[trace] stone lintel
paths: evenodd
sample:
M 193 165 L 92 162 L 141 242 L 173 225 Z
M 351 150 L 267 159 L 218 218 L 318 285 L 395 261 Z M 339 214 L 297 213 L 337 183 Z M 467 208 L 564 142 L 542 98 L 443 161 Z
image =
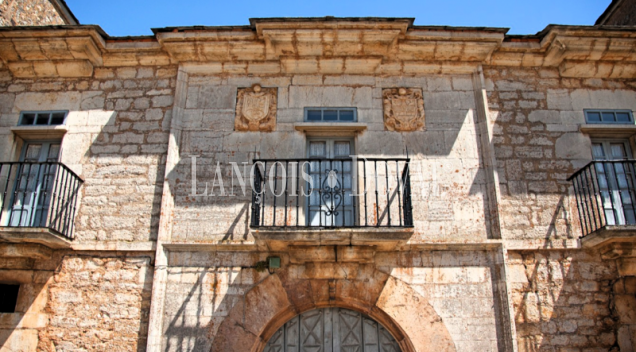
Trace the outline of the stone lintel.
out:
M 596 138 L 628 138 L 636 135 L 636 125 L 600 124 L 587 124 L 579 126 L 579 132 L 587 134 Z
M 52 251 L 50 248 L 37 244 L 14 244 L 2 243 L 0 246 L 0 256 L 4 257 L 21 258 L 27 258 L 46 259 L 51 257 Z
M 363 123 L 297 123 L 293 125 L 297 131 L 301 131 L 310 136 L 352 136 L 361 133 L 367 129 L 367 124 Z
M 66 125 L 60 125 L 58 126 L 14 126 L 10 128 L 13 133 L 18 136 L 24 139 L 61 139 L 65 134 L 68 130 Z

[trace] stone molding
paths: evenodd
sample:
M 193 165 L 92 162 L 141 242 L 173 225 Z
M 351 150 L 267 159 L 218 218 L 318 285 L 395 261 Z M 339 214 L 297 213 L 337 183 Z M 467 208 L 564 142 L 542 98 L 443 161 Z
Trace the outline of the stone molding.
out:
M 329 74 L 402 74 L 406 75 L 472 73 L 481 65 L 520 67 L 557 67 L 563 77 L 630 78 L 636 74 L 636 31 L 629 29 L 603 29 L 585 26 L 550 26 L 538 35 L 532 35 L 506 40 L 505 30 L 488 28 L 412 27 L 407 20 L 390 22 L 379 19 L 299 19 L 295 21 L 267 21 L 256 24 L 255 28 L 237 27 L 190 27 L 155 30 L 155 36 L 135 39 L 109 37 L 98 26 L 65 26 L 61 28 L 5 28 L 0 31 L 0 67 L 7 68 L 16 77 L 90 77 L 94 68 L 121 66 L 152 66 L 185 63 L 207 63 L 210 67 L 208 74 L 226 73 L 255 75 L 312 73 Z
M 390 131 L 404 132 L 421 131 L 425 130 L 425 119 L 424 102 L 421 88 L 392 88 L 390 89 L 383 89 L 382 94 L 383 98 L 384 120 L 385 128 Z
M 277 98 L 277 88 L 262 88 L 260 85 L 256 84 L 249 88 L 238 88 L 235 122 L 235 131 L 271 132 L 275 130 L 276 126 Z

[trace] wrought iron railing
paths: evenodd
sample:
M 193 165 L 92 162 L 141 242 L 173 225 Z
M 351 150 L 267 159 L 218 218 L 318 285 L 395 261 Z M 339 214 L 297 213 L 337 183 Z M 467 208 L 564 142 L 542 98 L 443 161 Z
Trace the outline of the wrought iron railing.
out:
M 617 160 L 615 161 L 592 161 L 568 178 L 573 183 L 581 226 L 584 236 L 596 231 L 608 225 L 636 225 L 636 210 L 634 206 L 636 202 L 636 160 Z
M 334 228 L 377 227 L 413 227 L 409 165 L 410 158 L 361 158 L 324 159 L 255 159 L 252 176 L 253 183 L 251 224 L 253 228 L 264 227 L 311 227 Z
M 83 182 L 81 178 L 62 163 L 58 162 L 0 162 L 0 200 L 1 204 L 0 227 L 42 227 L 50 229 L 69 239 L 73 239 L 74 220 L 79 189 Z

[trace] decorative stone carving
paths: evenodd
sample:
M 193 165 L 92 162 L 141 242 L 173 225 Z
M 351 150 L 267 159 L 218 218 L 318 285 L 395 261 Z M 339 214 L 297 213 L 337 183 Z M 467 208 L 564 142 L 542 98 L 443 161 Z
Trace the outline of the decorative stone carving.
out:
M 235 131 L 261 131 L 265 132 L 274 131 L 276 124 L 277 96 L 277 88 L 262 88 L 260 85 L 256 84 L 249 88 L 243 88 L 238 90 L 237 99 L 235 123 Z
M 425 117 L 423 97 L 421 89 L 413 88 L 394 88 L 392 89 L 383 89 L 384 119 L 386 130 L 403 132 L 404 131 L 419 131 L 425 129 Z

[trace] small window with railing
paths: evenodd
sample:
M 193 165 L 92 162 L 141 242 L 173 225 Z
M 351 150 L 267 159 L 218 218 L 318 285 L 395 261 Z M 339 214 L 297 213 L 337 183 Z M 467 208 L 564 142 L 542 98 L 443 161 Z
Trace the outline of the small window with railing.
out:
M 631 110 L 585 110 L 586 123 L 591 124 L 634 124 L 633 114 Z
M 18 124 L 20 126 L 48 126 L 63 125 L 65 122 L 68 111 L 38 111 L 36 112 L 22 112 Z
M 313 107 L 305 108 L 304 115 L 304 122 L 325 122 L 329 123 L 334 122 L 357 122 L 357 108 L 335 108 L 331 107 L 327 108 Z

